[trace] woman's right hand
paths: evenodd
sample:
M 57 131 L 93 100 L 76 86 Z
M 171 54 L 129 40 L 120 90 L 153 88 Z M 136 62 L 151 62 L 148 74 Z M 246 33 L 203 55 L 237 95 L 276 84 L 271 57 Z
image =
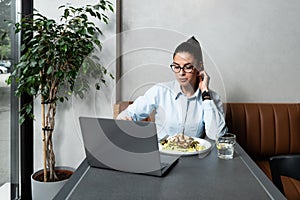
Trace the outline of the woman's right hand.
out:
M 132 121 L 133 120 L 132 117 L 126 116 L 119 119 L 124 120 Z
M 204 71 L 199 72 L 199 76 L 198 74 L 199 78 L 200 76 L 199 89 L 202 91 L 200 92 L 207 91 L 209 90 L 209 82 L 210 78 L 208 74 L 207 75 L 206 71 L 202 70 Z

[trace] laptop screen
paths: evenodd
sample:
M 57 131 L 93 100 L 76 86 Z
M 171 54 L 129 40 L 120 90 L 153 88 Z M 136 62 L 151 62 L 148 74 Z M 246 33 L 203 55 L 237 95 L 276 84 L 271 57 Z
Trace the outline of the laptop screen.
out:
M 158 148 L 158 142 L 156 132 L 156 127 L 154 122 L 138 122 L 110 119 L 86 117 L 80 117 L 79 120 L 88 161 L 91 166 L 95 167 L 115 169 L 115 170 L 138 173 L 148 173 L 153 171 L 160 170 L 161 166 L 160 161 L 160 156 Z

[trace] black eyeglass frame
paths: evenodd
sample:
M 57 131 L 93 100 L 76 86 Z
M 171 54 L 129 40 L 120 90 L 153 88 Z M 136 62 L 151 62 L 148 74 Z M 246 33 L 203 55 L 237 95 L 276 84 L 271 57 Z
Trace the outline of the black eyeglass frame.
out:
M 180 65 L 172 64 L 170 66 L 173 72 L 178 73 L 180 73 L 181 69 L 182 70 L 186 73 L 192 73 L 195 68 L 194 66 L 190 64 L 186 65 L 185 64 L 182 68 Z M 180 70 L 179 71 L 175 71 L 174 67 L 178 67 L 176 68 Z M 188 70 L 187 72 L 187 67 L 192 67 L 189 69 Z

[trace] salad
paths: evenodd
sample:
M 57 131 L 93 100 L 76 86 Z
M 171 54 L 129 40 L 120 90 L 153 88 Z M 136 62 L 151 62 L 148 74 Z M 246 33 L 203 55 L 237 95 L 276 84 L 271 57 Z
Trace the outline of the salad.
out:
M 192 152 L 201 151 L 205 149 L 206 148 L 204 145 L 200 145 L 200 143 L 193 138 L 189 136 L 187 136 L 181 133 L 177 134 L 178 135 L 173 136 L 161 141 L 160 143 L 162 147 L 163 150 L 171 150 L 183 152 Z

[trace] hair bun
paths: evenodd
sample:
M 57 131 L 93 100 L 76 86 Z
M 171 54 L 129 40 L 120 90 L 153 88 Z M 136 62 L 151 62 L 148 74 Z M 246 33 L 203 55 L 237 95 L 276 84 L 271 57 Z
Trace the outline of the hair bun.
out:
M 186 41 L 186 42 L 196 46 L 199 46 L 200 48 L 200 44 L 197 39 L 193 36 Z
M 176 48 L 173 54 L 173 60 L 175 56 L 175 55 L 180 52 L 185 52 L 189 53 L 196 59 L 197 63 L 197 65 L 203 64 L 203 62 L 201 46 L 197 39 L 193 36 L 192 37 L 187 40 L 188 41 L 183 42 L 178 46 Z M 203 67 L 202 68 L 203 70 Z

